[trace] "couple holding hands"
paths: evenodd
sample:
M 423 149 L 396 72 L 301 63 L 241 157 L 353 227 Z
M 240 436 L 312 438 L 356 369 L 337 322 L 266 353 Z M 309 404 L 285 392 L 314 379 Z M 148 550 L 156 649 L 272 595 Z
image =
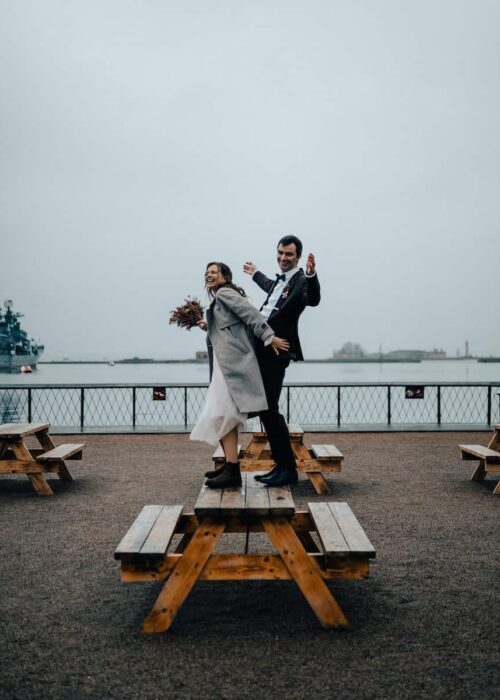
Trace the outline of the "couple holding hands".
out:
M 206 320 L 199 321 L 198 326 L 206 332 L 210 366 L 210 383 L 204 408 L 191 434 L 191 439 L 222 445 L 226 461 L 222 467 L 206 473 L 208 488 L 223 488 L 242 485 L 238 456 L 238 433 L 245 425 L 247 418 L 258 414 L 266 432 L 275 466 L 267 475 L 254 477 L 269 487 L 297 483 L 297 468 L 285 419 L 279 410 L 279 401 L 286 370 L 290 362 L 303 360 L 298 331 L 298 320 L 306 306 L 317 306 L 320 301 L 320 287 L 316 272 L 315 259 L 312 253 L 308 255 L 305 273 L 298 266 L 302 253 L 302 243 L 297 237 L 290 235 L 282 238 L 277 245 L 277 260 L 280 272 L 273 281 L 258 270 L 252 262 L 246 262 L 242 268 L 268 296 L 259 312 L 250 302 L 243 289 L 233 283 L 231 270 L 222 262 L 211 262 L 206 266 L 205 283 L 211 302 L 206 312 Z

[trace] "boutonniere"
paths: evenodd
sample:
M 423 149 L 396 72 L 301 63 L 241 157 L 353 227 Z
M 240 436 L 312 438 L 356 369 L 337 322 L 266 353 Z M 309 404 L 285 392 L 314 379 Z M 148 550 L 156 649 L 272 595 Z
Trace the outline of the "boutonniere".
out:
M 281 298 L 285 300 L 286 300 L 290 292 L 290 287 L 287 285 L 285 285 L 281 294 Z

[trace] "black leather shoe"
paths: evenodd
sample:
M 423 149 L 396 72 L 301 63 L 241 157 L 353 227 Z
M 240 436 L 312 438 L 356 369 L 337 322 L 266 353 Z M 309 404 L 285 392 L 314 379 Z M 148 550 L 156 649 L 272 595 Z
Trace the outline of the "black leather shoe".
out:
M 269 471 L 264 474 L 259 474 L 254 476 L 255 480 L 260 482 L 264 479 L 267 479 L 274 475 L 279 469 L 278 465 L 275 464 L 273 468 Z
M 291 484 L 296 484 L 298 481 L 298 473 L 294 470 L 279 469 L 273 476 L 265 479 L 261 479 L 261 483 L 270 487 L 277 486 L 275 487 Z

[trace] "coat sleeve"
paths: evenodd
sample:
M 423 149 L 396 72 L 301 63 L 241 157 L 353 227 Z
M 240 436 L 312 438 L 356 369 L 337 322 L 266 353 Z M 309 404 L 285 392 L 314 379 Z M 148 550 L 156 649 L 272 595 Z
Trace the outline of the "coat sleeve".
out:
M 257 309 L 249 302 L 247 298 L 242 296 L 236 291 L 232 289 L 223 287 L 217 291 L 217 299 L 238 317 L 254 334 L 258 338 L 265 342 L 274 336 L 274 332 Z
M 314 307 L 319 305 L 321 297 L 320 290 L 320 286 L 317 274 L 310 277 L 305 276 L 306 283 L 303 292 L 305 305 Z
M 257 285 L 268 294 L 275 281 L 265 276 L 262 272 L 256 271 L 253 276 L 252 279 Z

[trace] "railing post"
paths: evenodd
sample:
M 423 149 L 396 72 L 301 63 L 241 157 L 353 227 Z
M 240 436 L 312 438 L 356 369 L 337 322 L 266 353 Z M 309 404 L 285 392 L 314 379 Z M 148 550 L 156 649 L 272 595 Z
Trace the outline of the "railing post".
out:
M 391 388 L 389 384 L 387 387 L 387 420 L 389 426 L 391 423 Z
M 291 422 L 290 421 L 290 388 L 291 387 L 287 386 L 287 423 Z
M 132 389 L 132 424 L 135 429 L 136 426 L 136 389 L 135 385 Z
M 437 386 L 437 422 L 439 426 L 441 423 L 441 386 Z
M 184 389 L 184 426 L 185 430 L 187 430 L 188 418 L 187 411 L 188 413 L 187 405 L 188 407 L 187 398 L 187 386 L 185 386 Z
M 491 407 L 492 389 L 491 384 L 489 387 L 488 385 L 487 404 L 487 424 L 490 425 L 491 423 Z
M 32 423 L 32 389 L 28 387 L 28 423 Z
M 84 387 L 81 387 L 80 394 L 80 426 L 83 430 L 84 424 L 85 402 L 85 391 Z
M 340 427 L 341 423 L 341 389 L 340 384 L 337 388 L 337 427 L 341 428 Z

